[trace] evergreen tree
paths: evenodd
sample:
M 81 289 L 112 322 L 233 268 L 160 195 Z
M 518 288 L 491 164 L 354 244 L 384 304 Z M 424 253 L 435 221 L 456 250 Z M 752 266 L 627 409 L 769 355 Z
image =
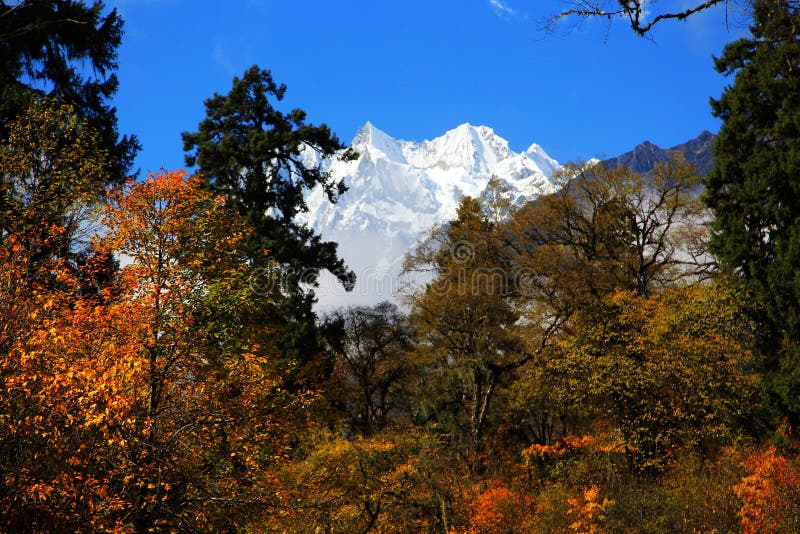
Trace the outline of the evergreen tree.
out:
M 750 284 L 761 301 L 765 328 L 761 345 L 767 377 L 767 388 L 781 415 L 790 415 L 796 422 L 800 417 L 800 271 L 800 12 L 796 0 L 757 0 L 753 5 L 752 37 L 738 40 L 726 46 L 721 57 L 716 60 L 716 70 L 727 75 L 735 75 L 734 83 L 726 88 L 719 100 L 712 100 L 713 114 L 724 121 L 714 148 L 715 168 L 705 179 L 706 199 L 715 216 L 711 246 L 725 266 L 740 273 Z
M 115 9 L 104 15 L 104 3 L 98 0 L 88 5 L 84 1 L 68 0 L 23 0 L 18 2 L 0 1 L 0 137 L 6 137 L 8 123 L 30 105 L 31 100 L 49 96 L 72 106 L 82 121 L 98 132 L 102 148 L 107 151 L 113 164 L 108 179 L 119 182 L 126 178 L 139 145 L 134 136 L 119 137 L 115 109 L 107 102 L 117 90 L 118 80 L 114 72 L 117 67 L 117 49 L 120 45 L 123 23 Z
M 274 108 L 272 102 L 282 100 L 287 87 L 275 83 L 269 71 L 253 66 L 240 78 L 234 78 L 231 91 L 226 95 L 216 94 L 205 102 L 207 117 L 199 124 L 197 133 L 182 133 L 187 165 L 198 166 L 210 190 L 227 197 L 230 207 L 245 217 L 254 230 L 252 244 L 254 251 L 269 249 L 269 257 L 280 265 L 283 276 L 286 316 L 294 326 L 284 338 L 283 354 L 308 359 L 318 346 L 310 341 L 316 336 L 315 316 L 311 308 L 315 296 L 307 286 L 316 287 L 321 270 L 332 272 L 348 290 L 352 288 L 355 276 L 337 255 L 337 243 L 323 241 L 312 229 L 296 220 L 298 215 L 308 210 L 303 194 L 319 185 L 332 203 L 347 189 L 342 182 L 336 182 L 330 174 L 321 170 L 318 161 L 335 157 L 351 160 L 356 158 L 324 124 L 318 126 L 306 123 L 306 113 L 299 109 L 284 113 Z

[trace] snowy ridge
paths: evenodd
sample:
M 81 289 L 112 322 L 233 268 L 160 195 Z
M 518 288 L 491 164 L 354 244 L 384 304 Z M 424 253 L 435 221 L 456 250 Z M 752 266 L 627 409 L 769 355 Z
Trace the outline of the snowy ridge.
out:
M 315 153 L 308 151 L 303 155 L 306 164 L 321 164 L 323 170 L 331 172 L 335 179 L 343 179 L 349 189 L 335 205 L 330 204 L 320 188 L 310 192 L 307 198 L 309 211 L 302 219 L 328 240 L 338 241 L 341 255 L 360 278 L 353 293 L 344 293 L 331 279 L 323 279 L 318 294 L 321 306 L 369 304 L 394 297 L 399 283 L 397 279 L 405 253 L 416 243 L 421 234 L 433 226 L 452 219 L 462 196 L 480 197 L 493 175 L 501 179 L 508 188 L 513 200 L 518 203 L 555 190 L 551 176 L 559 166 L 539 145 L 533 144 L 524 152 L 516 153 L 509 148 L 508 142 L 488 127 L 464 124 L 432 140 L 416 142 L 395 139 L 368 122 L 356 134 L 350 146 L 362 155 L 354 162 L 329 161 L 321 162 Z

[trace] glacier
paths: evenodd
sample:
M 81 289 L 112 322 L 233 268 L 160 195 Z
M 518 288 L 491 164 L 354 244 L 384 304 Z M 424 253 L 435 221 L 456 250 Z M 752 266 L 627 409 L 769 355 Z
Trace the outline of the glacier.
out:
M 509 143 L 488 127 L 463 124 L 434 139 L 418 142 L 396 139 L 367 122 L 356 134 L 350 146 L 361 155 L 356 161 L 322 160 L 312 149 L 303 150 L 303 165 L 317 165 L 336 180 L 343 180 L 348 188 L 336 204 L 331 204 L 320 187 L 307 193 L 308 210 L 300 219 L 320 234 L 324 240 L 338 242 L 340 255 L 357 275 L 355 290 L 347 293 L 331 274 L 324 274 L 316 291 L 318 301 L 317 310 L 323 313 L 339 306 L 374 304 L 383 300 L 397 301 L 405 285 L 421 282 L 401 275 L 404 256 L 432 226 L 452 220 L 463 196 L 481 197 L 493 175 L 501 180 L 516 204 L 555 191 L 554 174 L 560 165 L 535 143 L 519 154 L 509 148 Z

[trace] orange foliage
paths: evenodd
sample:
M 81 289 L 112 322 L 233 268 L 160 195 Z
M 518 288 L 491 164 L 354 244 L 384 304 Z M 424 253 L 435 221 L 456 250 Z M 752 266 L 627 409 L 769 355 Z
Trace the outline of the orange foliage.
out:
M 471 505 L 470 532 L 491 534 L 496 533 L 505 533 L 518 532 L 522 528 L 525 518 L 531 513 L 532 503 L 531 499 L 505 487 L 493 487 L 485 490 L 478 495 Z
M 605 518 L 604 514 L 609 507 L 613 506 L 614 502 L 606 498 L 600 499 L 600 493 L 597 485 L 592 485 L 584 490 L 580 496 L 567 499 L 569 507 L 568 514 L 574 518 L 574 522 L 570 526 L 571 530 L 583 534 L 594 534 L 603 532 L 601 524 Z
M 781 455 L 773 446 L 762 453 L 753 455 L 745 461 L 744 466 L 752 473 L 734 487 L 735 494 L 742 500 L 742 506 L 738 513 L 743 530 L 747 534 L 755 534 L 763 532 L 796 532 L 800 521 L 800 466 Z
M 79 531 L 216 530 L 216 526 L 243 526 L 253 519 L 254 505 L 271 496 L 275 481 L 270 469 L 286 457 L 294 413 L 304 404 L 303 396 L 289 395 L 281 385 L 289 369 L 282 367 L 270 346 L 269 313 L 271 300 L 249 284 L 251 274 L 239 246 L 246 229 L 194 180 L 179 172 L 157 175 L 141 183 L 132 183 L 114 195 L 115 204 L 107 213 L 108 236 L 96 247 L 123 251 L 131 260 L 111 286 L 99 289 L 101 298 L 80 292 L 80 273 L 55 265 L 50 268 L 57 283 L 22 292 L 27 257 L 11 238 L 0 252 L 0 307 L 13 313 L 18 327 L 3 321 L 0 341 L 3 354 L 0 378 L 0 529 L 8 531 Z
M 533 444 L 521 452 L 527 465 L 535 461 L 541 462 L 547 460 L 560 458 L 569 454 L 582 451 L 614 452 L 622 453 L 628 450 L 625 445 L 615 440 L 608 442 L 605 440 L 599 440 L 591 435 L 585 435 L 581 437 L 571 435 L 567 435 L 553 445 L 545 445 Z

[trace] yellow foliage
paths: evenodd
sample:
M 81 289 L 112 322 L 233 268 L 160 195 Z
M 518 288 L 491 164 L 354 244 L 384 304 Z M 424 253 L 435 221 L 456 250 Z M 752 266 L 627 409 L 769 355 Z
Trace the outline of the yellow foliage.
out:
M 570 529 L 581 534 L 597 534 L 604 532 L 602 525 L 607 509 L 614 505 L 614 501 L 604 498 L 600 501 L 600 491 L 598 485 L 593 485 L 584 489 L 581 495 L 569 498 L 567 502 L 569 506 L 567 513 L 575 519 L 570 525 Z

